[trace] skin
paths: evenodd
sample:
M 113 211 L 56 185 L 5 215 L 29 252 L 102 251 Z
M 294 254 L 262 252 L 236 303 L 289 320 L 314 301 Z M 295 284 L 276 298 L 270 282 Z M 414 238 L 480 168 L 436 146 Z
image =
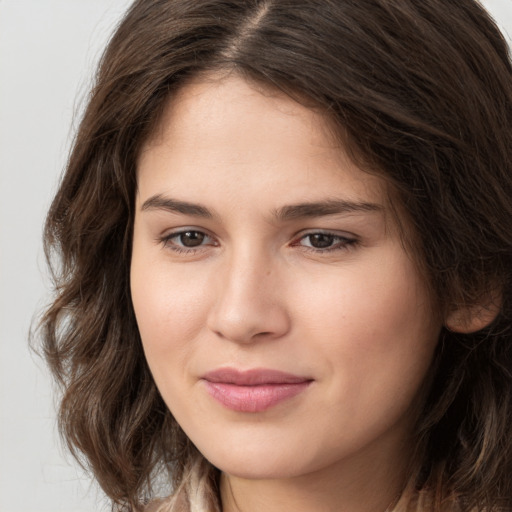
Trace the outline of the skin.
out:
M 255 86 L 234 75 L 193 81 L 171 100 L 155 133 L 140 155 L 131 272 L 132 299 L 147 360 L 163 399 L 188 436 L 208 460 L 222 470 L 221 495 L 224 511 L 384 511 L 403 488 L 412 428 L 441 327 L 426 286 L 412 257 L 405 251 L 389 209 L 385 181 L 356 167 L 329 133 L 326 119 L 277 91 Z M 313 380 L 303 392 L 262 412 L 239 412 L 228 409 L 205 391 L 204 373 L 223 367 L 277 369 Z M 330 201 L 329 210 L 286 207 Z M 192 248 L 184 246 L 199 238 L 199 245 Z M 183 202 L 202 207 L 184 209 Z

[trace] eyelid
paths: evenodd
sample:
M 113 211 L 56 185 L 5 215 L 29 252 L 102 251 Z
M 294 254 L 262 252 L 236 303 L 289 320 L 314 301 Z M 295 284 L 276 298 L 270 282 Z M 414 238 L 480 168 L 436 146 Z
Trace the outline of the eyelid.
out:
M 297 247 L 305 251 L 316 253 L 324 253 L 349 250 L 350 247 L 357 245 L 360 241 L 358 237 L 352 233 L 340 232 L 335 230 L 321 229 L 308 229 L 295 234 L 290 244 L 291 247 Z M 168 231 L 163 235 L 159 236 L 156 241 L 161 244 L 165 248 L 178 253 L 184 253 L 193 254 L 204 250 L 208 247 L 217 247 L 219 244 L 215 236 L 209 233 L 206 229 L 193 226 L 184 226 Z M 324 247 L 315 247 L 301 244 L 301 241 L 312 235 L 323 235 L 334 238 L 335 242 L 332 246 Z M 172 241 L 187 232 L 195 232 L 203 234 L 205 238 L 199 245 L 189 247 Z
M 318 228 L 318 229 L 313 228 L 311 229 L 305 229 L 298 232 L 293 236 L 293 241 L 297 241 L 307 236 L 318 234 L 326 235 L 348 240 L 357 240 L 360 238 L 355 234 L 350 232 L 344 231 L 335 230 Z
M 345 251 L 356 245 L 360 242 L 359 237 L 351 233 L 341 232 L 325 229 L 308 229 L 295 235 L 291 244 L 293 247 L 299 247 L 304 250 L 316 253 L 325 253 L 337 251 Z M 332 246 L 324 248 L 316 248 L 311 246 L 301 245 L 300 242 L 309 236 L 316 235 L 320 235 L 318 234 L 332 237 L 337 240 L 337 243 Z
M 183 226 L 185 227 L 176 228 L 158 237 L 157 242 L 162 244 L 164 248 L 167 248 L 179 252 L 193 253 L 202 250 L 206 247 L 211 246 L 217 246 L 219 245 L 214 236 L 209 233 L 206 229 L 193 226 Z M 202 243 L 196 246 L 190 247 L 172 242 L 174 239 L 188 232 L 197 232 L 205 235 L 205 239 L 209 239 L 215 243 Z

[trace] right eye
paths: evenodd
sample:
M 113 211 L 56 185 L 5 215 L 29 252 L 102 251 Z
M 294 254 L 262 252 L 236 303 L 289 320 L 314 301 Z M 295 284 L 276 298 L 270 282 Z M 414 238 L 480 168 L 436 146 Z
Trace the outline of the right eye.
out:
M 192 252 L 204 246 L 211 245 L 217 245 L 212 237 L 201 231 L 193 229 L 185 229 L 180 231 L 171 233 L 161 238 L 161 241 L 164 247 L 168 248 L 177 252 Z

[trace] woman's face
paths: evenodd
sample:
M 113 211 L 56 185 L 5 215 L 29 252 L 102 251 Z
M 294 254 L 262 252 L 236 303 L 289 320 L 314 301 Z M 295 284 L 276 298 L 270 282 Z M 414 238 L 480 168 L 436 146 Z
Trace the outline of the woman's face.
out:
M 358 169 L 332 140 L 323 117 L 276 91 L 259 89 L 232 75 L 224 79 L 196 81 L 186 86 L 169 104 L 159 128 L 139 157 L 131 281 L 133 303 L 148 364 L 165 402 L 189 438 L 210 461 L 226 473 L 246 478 L 279 478 L 297 476 L 334 467 L 378 465 L 379 461 L 404 456 L 423 381 L 431 362 L 440 329 L 426 287 L 410 255 L 405 252 L 388 205 L 383 180 Z

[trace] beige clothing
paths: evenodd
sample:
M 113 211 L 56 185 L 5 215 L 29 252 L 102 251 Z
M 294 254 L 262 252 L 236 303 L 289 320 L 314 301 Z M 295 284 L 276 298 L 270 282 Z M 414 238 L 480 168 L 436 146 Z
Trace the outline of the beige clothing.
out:
M 389 512 L 430 512 L 433 510 L 432 505 L 432 501 L 430 493 L 424 491 L 411 493 L 407 492 L 402 495 L 398 502 Z M 192 512 L 189 507 L 188 502 L 183 492 L 180 496 L 172 497 L 162 500 L 157 500 L 151 503 L 146 507 L 145 512 Z M 443 507 L 442 512 L 460 512 L 460 508 L 456 503 L 452 502 L 447 504 Z M 209 510 L 203 510 L 199 512 L 214 512 Z

